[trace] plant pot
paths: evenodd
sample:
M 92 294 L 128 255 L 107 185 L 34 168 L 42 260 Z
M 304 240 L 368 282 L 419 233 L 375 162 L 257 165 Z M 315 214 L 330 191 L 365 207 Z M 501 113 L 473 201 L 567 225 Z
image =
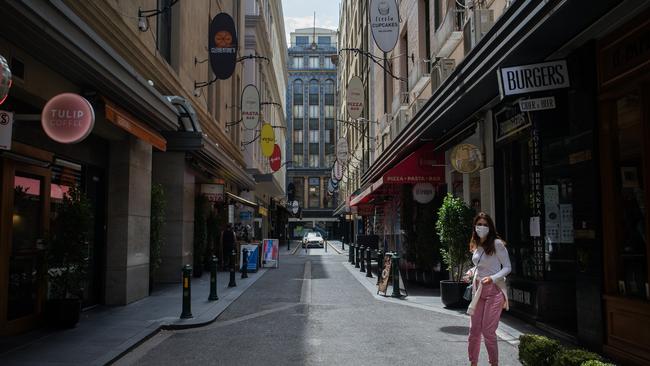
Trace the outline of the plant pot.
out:
M 80 319 L 81 305 L 81 299 L 52 299 L 47 301 L 45 312 L 46 318 L 51 326 L 58 328 L 74 328 Z
M 468 305 L 467 301 L 463 299 L 463 294 L 467 284 L 462 282 L 458 282 L 450 280 L 441 280 L 440 283 L 440 288 L 441 300 L 445 307 L 450 308 L 459 308 L 464 307 Z

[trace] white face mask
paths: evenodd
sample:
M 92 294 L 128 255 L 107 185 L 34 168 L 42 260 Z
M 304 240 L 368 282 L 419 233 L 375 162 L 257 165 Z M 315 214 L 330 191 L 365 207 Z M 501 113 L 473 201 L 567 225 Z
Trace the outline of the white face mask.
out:
M 477 225 L 475 228 L 476 233 L 481 239 L 486 238 L 490 231 L 489 227 L 485 226 L 481 226 Z

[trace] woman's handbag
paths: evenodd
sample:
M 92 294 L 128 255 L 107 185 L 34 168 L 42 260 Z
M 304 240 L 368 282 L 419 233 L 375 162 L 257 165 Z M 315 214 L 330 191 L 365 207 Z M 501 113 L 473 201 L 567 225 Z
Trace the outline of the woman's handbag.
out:
M 463 295 L 463 299 L 464 299 L 469 302 L 473 301 L 472 300 L 473 294 L 473 286 L 476 279 L 478 267 L 482 258 L 484 251 L 479 258 L 477 264 L 474 268 L 474 272 L 472 277 L 472 281 L 470 283 L 465 289 Z

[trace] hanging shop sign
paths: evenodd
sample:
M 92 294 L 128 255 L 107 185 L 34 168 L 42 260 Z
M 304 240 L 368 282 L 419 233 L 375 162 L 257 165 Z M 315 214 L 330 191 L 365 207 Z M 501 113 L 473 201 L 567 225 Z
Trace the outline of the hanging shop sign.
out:
M 363 83 L 358 76 L 353 76 L 349 82 L 347 88 L 347 102 L 346 102 L 348 114 L 350 118 L 355 119 L 359 118 L 361 116 L 364 106 L 364 88 Z
M 275 145 L 275 136 L 273 127 L 267 123 L 263 123 L 260 134 L 260 140 L 262 152 L 263 156 L 267 157 L 271 157 L 273 153 Z
M 502 68 L 498 70 L 500 92 L 501 98 L 508 96 L 513 95 L 565 88 L 570 86 L 568 68 L 565 60 L 557 60 L 543 63 Z
M 372 0 L 370 4 L 370 18 L 371 32 L 375 42 L 379 48 L 384 52 L 390 52 L 396 46 L 399 36 L 399 10 L 395 0 Z
M 261 113 L 260 112 L 260 96 L 258 88 L 254 85 L 250 84 L 244 87 L 241 98 L 242 121 L 245 128 L 249 130 L 255 129 L 258 126 Z
M 475 172 L 481 168 L 482 160 L 482 155 L 480 150 L 477 146 L 470 144 L 459 144 L 452 149 L 450 156 L 451 163 L 454 169 L 459 173 L 468 174 Z
M 333 170 L 335 179 L 340 181 L 342 179 L 343 175 L 343 166 L 338 160 L 336 161 L 335 161 Z
M 225 13 L 219 13 L 213 19 L 210 25 L 208 45 L 210 64 L 214 73 L 216 78 L 221 80 L 225 80 L 231 77 L 235 69 L 237 58 L 237 53 L 238 43 L 235 23 L 232 17 Z
M 523 99 L 519 101 L 519 106 L 521 111 L 524 112 L 536 111 L 554 109 L 556 108 L 555 99 L 552 95 L 549 97 L 530 99 Z
M 41 117 L 42 127 L 47 136 L 58 143 L 71 144 L 81 142 L 90 134 L 93 128 L 95 120 L 95 114 L 92 105 L 84 98 L 76 94 L 70 93 L 64 93 L 56 96 L 49 100 L 43 109 Z
M 12 83 L 12 74 L 6 59 L 0 55 L 0 105 L 2 105 L 9 93 Z
M 201 184 L 201 192 L 206 198 L 210 202 L 224 202 L 224 184 Z
M 412 191 L 413 199 L 417 202 L 422 204 L 426 204 L 432 201 L 435 195 L 434 184 L 426 182 L 428 183 L 418 183 L 413 186 Z
M 335 175 L 335 171 L 336 170 L 332 169 L 330 175 L 330 179 L 334 184 L 338 185 L 340 179 L 336 179 Z
M 11 150 L 12 133 L 13 123 L 13 112 L 6 111 L 0 110 L 0 150 Z
M 337 140 L 336 157 L 340 164 L 343 163 L 347 162 L 348 156 L 348 146 L 347 139 L 342 137 Z
M 496 124 L 496 136 L 495 141 L 499 142 L 513 135 L 530 127 L 531 123 L 528 113 L 513 112 L 512 109 L 505 108 L 499 112 L 495 113 L 494 117 Z
M 273 172 L 275 172 L 279 170 L 281 166 L 281 150 L 279 146 L 280 145 L 275 144 L 274 146 L 272 155 L 269 158 L 269 163 L 271 168 Z
M 299 209 L 299 205 L 298 201 L 294 200 L 289 203 L 289 208 L 294 215 L 298 213 Z

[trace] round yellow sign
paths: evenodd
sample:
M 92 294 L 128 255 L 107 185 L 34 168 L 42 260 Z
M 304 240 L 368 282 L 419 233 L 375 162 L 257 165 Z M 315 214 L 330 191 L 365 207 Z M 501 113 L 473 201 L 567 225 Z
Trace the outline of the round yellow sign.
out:
M 455 170 L 461 173 L 468 174 L 472 173 L 480 169 L 482 164 L 482 155 L 480 150 L 477 146 L 470 144 L 460 144 L 453 148 L 450 157 L 451 163 Z
M 273 154 L 275 143 L 275 139 L 274 130 L 272 126 L 268 123 L 263 123 L 260 134 L 260 141 L 261 145 L 262 153 L 265 157 L 269 157 Z

